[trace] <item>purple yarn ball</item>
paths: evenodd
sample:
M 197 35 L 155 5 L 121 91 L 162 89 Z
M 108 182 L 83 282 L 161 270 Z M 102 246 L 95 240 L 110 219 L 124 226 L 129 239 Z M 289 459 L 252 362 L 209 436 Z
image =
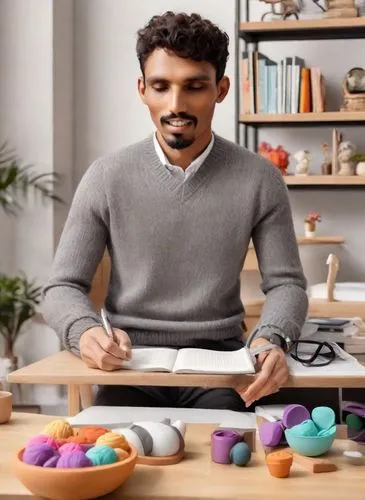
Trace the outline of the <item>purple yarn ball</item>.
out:
M 59 459 L 56 466 L 58 468 L 74 468 L 91 467 L 93 464 L 85 454 L 83 451 L 74 451 L 76 452 L 66 453 L 62 454 Z
M 59 454 L 55 454 L 55 455 L 46 461 L 43 465 L 43 467 L 51 468 L 55 468 L 57 465 L 58 459 L 59 461 L 60 456 Z
M 50 446 L 46 444 L 32 444 L 28 446 L 24 449 L 22 461 L 28 464 L 41 466 L 55 454 L 55 450 Z
M 55 450 L 59 449 L 58 448 L 58 445 L 56 441 L 53 437 L 47 435 L 41 434 L 33 436 L 29 441 L 28 440 L 27 446 L 31 445 L 46 444 L 50 446 Z
M 61 446 L 60 447 L 58 451 L 62 455 L 66 453 L 84 452 L 82 451 L 84 451 L 82 446 L 80 444 L 69 442 L 71 443 L 66 443 Z

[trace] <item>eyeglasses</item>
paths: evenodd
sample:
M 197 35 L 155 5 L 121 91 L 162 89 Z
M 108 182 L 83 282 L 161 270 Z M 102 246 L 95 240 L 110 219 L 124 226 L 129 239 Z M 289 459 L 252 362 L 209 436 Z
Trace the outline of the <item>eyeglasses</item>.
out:
M 322 342 L 310 340 L 299 340 L 293 342 L 293 346 L 290 353 L 291 357 L 295 360 L 300 362 L 302 365 L 307 366 L 316 367 L 329 365 L 336 357 L 335 351 L 332 345 L 325 341 Z

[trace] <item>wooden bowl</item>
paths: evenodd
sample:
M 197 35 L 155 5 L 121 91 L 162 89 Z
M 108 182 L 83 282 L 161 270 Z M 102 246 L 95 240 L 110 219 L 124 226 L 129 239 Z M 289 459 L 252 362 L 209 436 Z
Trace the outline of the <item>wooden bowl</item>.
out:
M 13 469 L 16 476 L 28 490 L 36 496 L 48 498 L 54 500 L 83 500 L 95 498 L 105 495 L 113 491 L 123 484 L 133 472 L 137 459 L 137 451 L 132 446 L 130 455 L 124 460 L 107 465 L 87 467 L 83 468 L 50 468 L 32 465 L 22 462 L 24 447 L 17 452 L 13 465 Z

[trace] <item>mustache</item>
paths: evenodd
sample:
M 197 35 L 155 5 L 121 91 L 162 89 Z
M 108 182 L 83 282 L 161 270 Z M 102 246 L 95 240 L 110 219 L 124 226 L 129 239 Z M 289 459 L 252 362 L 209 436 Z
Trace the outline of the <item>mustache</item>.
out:
M 170 120 L 175 119 L 180 119 L 192 121 L 196 126 L 197 122 L 197 118 L 193 116 L 186 114 L 188 113 L 180 112 L 182 113 L 175 114 L 171 114 L 164 116 L 162 116 L 160 120 L 162 125 L 164 123 L 165 123 Z

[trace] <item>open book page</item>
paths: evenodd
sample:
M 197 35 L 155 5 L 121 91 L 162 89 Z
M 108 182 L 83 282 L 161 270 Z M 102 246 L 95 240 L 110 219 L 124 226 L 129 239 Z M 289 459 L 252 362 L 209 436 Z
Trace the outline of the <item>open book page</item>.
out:
M 205 349 L 191 348 L 184 348 L 179 350 L 173 370 L 176 373 L 201 373 L 224 374 L 234 374 L 255 373 L 255 369 L 251 355 L 247 348 L 245 347 L 235 351 L 218 351 Z
M 122 368 L 127 369 L 141 371 L 156 371 L 172 372 L 178 351 L 171 348 L 145 347 L 147 348 L 132 348 L 132 360 L 123 363 Z

